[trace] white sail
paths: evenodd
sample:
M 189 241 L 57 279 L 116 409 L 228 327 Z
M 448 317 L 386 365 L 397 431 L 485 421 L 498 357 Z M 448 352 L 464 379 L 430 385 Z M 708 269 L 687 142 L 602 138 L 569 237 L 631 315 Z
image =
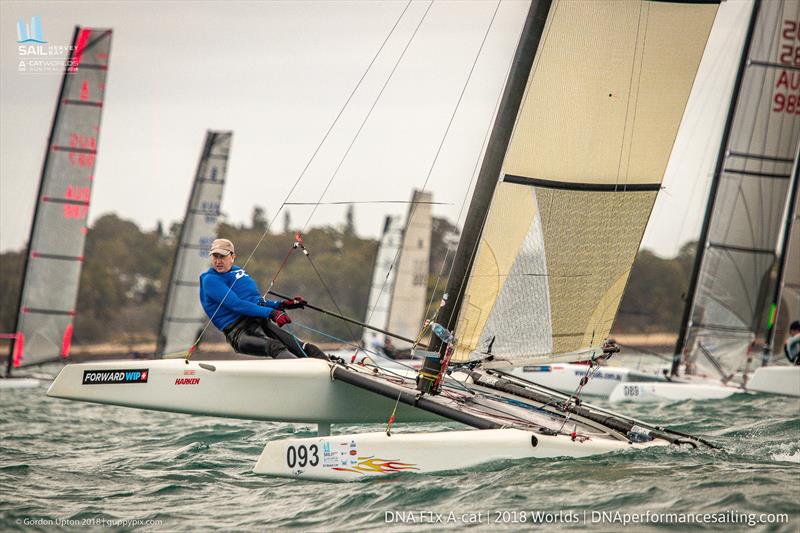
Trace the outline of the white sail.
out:
M 112 34 L 111 30 L 76 27 L 67 68 L 64 74 L 46 152 L 29 244 L 15 330 L 16 336 L 8 366 L 8 374 L 14 368 L 65 358 L 69 355 L 87 230 L 87 222 L 105 93 Z
M 208 251 L 211 243 L 215 238 L 232 138 L 232 132 L 207 131 L 206 137 L 178 242 L 161 322 L 157 353 L 162 355 L 187 350 L 194 344 L 207 319 L 199 300 L 199 277 L 209 266 Z
M 466 360 L 492 353 L 496 363 L 582 359 L 602 345 L 609 332 L 663 175 L 718 6 L 706 3 L 679 2 L 557 1 L 552 2 L 501 168 L 461 301 L 455 329 L 458 347 L 454 360 Z M 461 246 L 474 246 L 462 238 Z
M 403 232 L 403 239 L 396 267 L 397 269 L 391 296 L 388 320 L 388 331 L 412 339 L 417 337 L 422 329 L 424 320 L 430 257 L 431 233 L 432 229 L 431 206 L 432 196 L 430 192 L 414 191 L 405 228 Z M 410 348 L 410 344 L 397 340 L 392 340 L 396 348 Z
M 397 270 L 394 263 L 401 245 L 403 233 L 400 217 L 388 215 L 385 219 L 382 235 L 380 240 L 371 283 L 365 322 L 375 328 L 387 330 L 394 281 Z M 365 329 L 362 338 L 363 345 L 369 349 L 383 348 L 385 340 L 385 334 Z
M 729 376 L 744 367 L 748 350 L 761 350 L 767 341 L 768 317 L 775 288 L 775 276 L 780 232 L 784 225 L 792 166 L 797 153 L 800 131 L 796 86 L 799 74 L 793 55 L 786 55 L 786 46 L 796 44 L 795 24 L 800 17 L 800 0 L 776 0 L 755 3 L 738 82 L 740 86 L 734 93 L 727 131 L 720 152 L 705 225 L 699 248 L 688 318 L 679 348 L 685 347 L 688 373 L 697 366 L 716 367 L 716 371 Z

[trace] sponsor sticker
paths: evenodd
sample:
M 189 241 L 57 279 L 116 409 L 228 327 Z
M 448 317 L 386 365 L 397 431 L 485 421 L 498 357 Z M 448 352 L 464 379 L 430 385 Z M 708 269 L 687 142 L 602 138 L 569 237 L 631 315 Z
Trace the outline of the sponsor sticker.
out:
M 200 380 L 200 378 L 176 378 L 175 383 L 175 385 L 195 385 L 199 384 Z
M 84 370 L 82 384 L 117 384 L 140 383 L 147 383 L 148 379 L 149 369 L 123 369 L 115 370 Z

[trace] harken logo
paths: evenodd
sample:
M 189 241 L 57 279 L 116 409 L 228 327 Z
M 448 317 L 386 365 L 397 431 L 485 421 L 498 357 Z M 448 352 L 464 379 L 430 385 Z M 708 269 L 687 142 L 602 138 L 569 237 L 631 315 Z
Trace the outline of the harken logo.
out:
M 82 384 L 115 384 L 138 383 L 147 383 L 148 379 L 149 369 L 120 369 L 118 370 L 88 370 L 84 371 Z
M 48 42 L 44 40 L 41 27 L 41 21 L 39 16 L 35 16 L 31 18 L 29 25 L 23 20 L 19 20 L 17 23 L 17 29 L 18 39 L 17 43 L 22 44 L 29 44 L 33 43 L 40 44 L 45 44 Z

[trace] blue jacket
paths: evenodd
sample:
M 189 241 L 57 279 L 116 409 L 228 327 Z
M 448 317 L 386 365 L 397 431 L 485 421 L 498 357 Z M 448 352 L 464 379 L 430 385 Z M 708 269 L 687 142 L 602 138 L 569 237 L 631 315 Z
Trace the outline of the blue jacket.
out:
M 220 274 L 211 268 L 200 276 L 200 301 L 207 315 L 219 330 L 223 330 L 243 316 L 262 317 L 267 318 L 274 309 L 282 309 L 283 303 L 279 301 L 263 299 L 254 280 L 240 267 L 234 265 L 228 273 Z

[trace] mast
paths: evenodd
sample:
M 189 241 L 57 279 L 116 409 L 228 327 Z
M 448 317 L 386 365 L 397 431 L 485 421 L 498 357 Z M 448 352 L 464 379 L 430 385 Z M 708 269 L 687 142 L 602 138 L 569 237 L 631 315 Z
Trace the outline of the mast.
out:
M 781 248 L 781 257 L 776 278 L 777 281 L 772 301 L 772 314 L 768 330 L 765 350 L 772 350 L 775 339 L 776 331 L 776 321 L 778 314 L 784 283 L 785 271 L 788 260 L 788 255 L 790 240 L 790 235 L 797 207 L 798 180 L 800 182 L 800 146 L 798 146 L 798 152 L 795 158 L 792 180 L 789 190 L 788 203 L 784 225 Z
M 723 171 L 727 148 L 736 111 L 737 104 L 749 56 L 759 10 L 762 0 L 754 0 L 753 9 L 746 34 L 741 58 L 731 97 L 731 103 L 724 128 L 717 160 L 712 181 L 700 236 L 698 242 L 693 268 L 686 296 L 686 303 L 675 348 L 675 354 L 672 365 L 671 374 L 676 376 L 686 342 L 686 338 L 697 289 L 697 284 L 701 266 L 705 253 L 714 206 Z
M 28 338 L 28 348 L 44 350 L 39 356 L 30 358 L 33 364 L 68 356 L 71 341 L 72 325 L 82 262 L 88 211 L 104 96 L 112 30 L 75 27 L 45 150 L 32 223 L 23 268 L 23 274 L 14 328 L 15 336 L 11 343 L 5 376 L 10 376 L 14 367 L 20 366 L 25 348 L 25 331 L 36 333 L 45 343 L 36 345 L 39 339 Z M 39 263 L 49 261 L 61 263 L 63 268 L 58 269 L 63 275 L 55 276 L 40 272 Z M 43 225 L 51 229 L 49 237 L 39 233 Z M 47 334 L 61 334 L 61 339 L 54 339 Z M 35 291 L 28 285 L 37 285 Z
M 480 237 L 482 227 L 501 172 L 503 162 L 518 112 L 551 5 L 551 0 L 532 0 L 500 105 L 475 187 L 458 246 L 446 290 L 449 298 L 439 312 L 438 321 L 450 330 L 454 329 L 458 319 L 458 314 L 463 296 L 464 283 L 472 267 L 474 246 Z M 428 348 L 433 351 L 443 350 L 444 346 L 437 336 L 433 335 Z

